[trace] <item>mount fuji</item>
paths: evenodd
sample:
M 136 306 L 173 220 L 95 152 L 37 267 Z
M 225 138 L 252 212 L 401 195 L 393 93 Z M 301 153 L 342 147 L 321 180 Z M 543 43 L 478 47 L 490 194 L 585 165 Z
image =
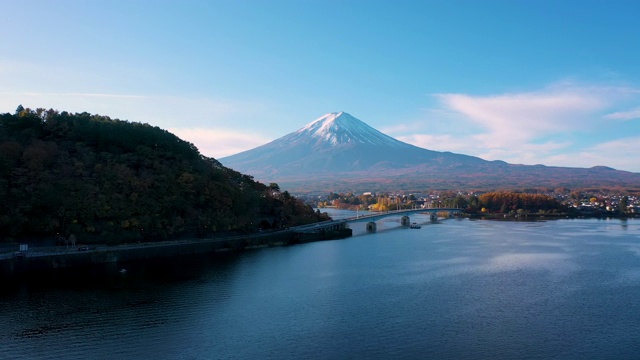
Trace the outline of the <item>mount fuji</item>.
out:
M 219 159 L 222 164 L 235 170 L 250 175 L 263 182 L 276 182 L 283 188 L 299 192 L 326 191 L 407 190 L 430 189 L 482 189 L 540 187 L 616 187 L 640 187 L 640 174 L 620 171 L 605 167 L 595 167 L 590 169 L 518 165 L 514 165 L 501 161 L 488 161 L 473 156 L 428 150 L 402 142 L 380 132 L 345 112 L 326 114 L 298 130 L 266 144 L 247 151 Z

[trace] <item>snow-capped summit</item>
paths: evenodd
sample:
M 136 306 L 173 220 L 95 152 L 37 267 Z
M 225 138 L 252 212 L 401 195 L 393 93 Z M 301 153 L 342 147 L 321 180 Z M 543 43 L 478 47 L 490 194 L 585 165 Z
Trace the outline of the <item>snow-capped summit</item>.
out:
M 345 112 L 334 112 L 326 114 L 303 127 L 299 130 L 284 137 L 283 140 L 291 142 L 303 141 L 307 142 L 312 141 L 317 146 L 323 143 L 334 146 L 357 143 L 364 144 L 370 144 L 391 146 L 396 147 L 405 144 L 378 131 L 356 118 Z

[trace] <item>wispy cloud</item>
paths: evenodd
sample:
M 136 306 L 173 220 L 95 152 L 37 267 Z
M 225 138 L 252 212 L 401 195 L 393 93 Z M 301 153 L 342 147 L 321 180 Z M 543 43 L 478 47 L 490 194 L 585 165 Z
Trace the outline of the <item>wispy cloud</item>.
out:
M 616 130 L 610 120 L 628 120 L 640 118 L 640 107 L 627 111 L 612 111 L 631 102 L 638 102 L 638 90 L 630 87 L 580 86 L 564 81 L 536 91 L 481 96 L 457 93 L 433 95 L 439 106 L 426 114 L 422 121 L 413 121 L 408 125 L 387 127 L 387 131 L 403 141 L 432 150 L 457 152 L 476 156 L 489 160 L 502 160 L 513 163 L 589 167 L 599 165 L 640 172 L 640 166 L 636 160 L 640 145 L 639 138 L 622 138 L 628 134 Z
M 233 119 L 235 125 L 249 124 L 252 118 L 258 115 L 271 115 L 271 105 L 259 99 L 247 99 L 235 97 L 227 97 L 202 93 L 196 95 L 179 93 L 173 94 L 165 92 L 151 93 L 147 89 L 164 75 L 155 71 L 142 68 L 109 68 L 109 71 L 97 71 L 93 68 L 67 66 L 68 64 L 17 62 L 0 59 L 0 112 L 13 112 L 18 105 L 34 108 L 50 108 L 72 112 L 86 112 L 139 122 L 144 122 L 165 128 L 179 124 L 183 126 L 220 126 Z M 137 86 L 141 82 L 146 86 Z
M 76 97 L 99 98 L 103 98 L 126 99 L 144 99 L 148 96 L 136 95 L 119 94 L 97 93 L 47 93 L 27 92 L 22 93 L 18 93 L 18 95 L 22 95 L 28 97 L 42 97 L 46 96 L 65 97 Z M 3 94 L 8 94 L 8 91 Z
M 588 149 L 589 153 L 598 155 L 601 159 L 600 164 L 612 164 L 608 166 L 616 167 L 622 169 L 637 169 L 638 165 L 638 154 L 640 154 L 640 136 L 618 139 L 598 144 Z M 639 172 L 640 170 L 634 170 Z
M 33 92 L 1 91 L 0 96 L 0 110 L 11 113 L 20 103 L 25 107 L 39 108 L 51 108 L 73 112 L 86 112 L 139 122 L 148 123 L 165 128 L 178 124 L 195 126 L 204 122 L 214 125 L 223 123 L 234 117 L 235 122 L 249 119 L 255 115 L 269 113 L 269 107 L 266 103 L 206 97 L 188 97 L 146 94 L 142 95 L 130 94 L 88 93 L 68 92 Z
M 632 110 L 615 112 L 605 116 L 603 117 L 607 119 L 618 120 L 627 120 L 640 119 L 640 108 L 637 108 Z

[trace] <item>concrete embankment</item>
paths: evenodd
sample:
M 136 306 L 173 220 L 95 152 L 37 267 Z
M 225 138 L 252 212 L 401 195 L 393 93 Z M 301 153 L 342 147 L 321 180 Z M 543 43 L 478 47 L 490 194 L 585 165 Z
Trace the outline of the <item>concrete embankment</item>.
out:
M 26 252 L 6 254 L 0 257 L 0 276 L 12 276 L 12 275 L 72 267 L 83 267 L 97 264 L 139 261 L 150 259 L 228 251 L 237 251 L 246 249 L 273 246 L 278 246 L 317 241 L 344 238 L 351 236 L 351 229 L 346 229 L 341 231 L 310 233 L 299 233 L 291 231 L 282 231 L 271 233 L 212 240 L 205 240 L 201 239 L 170 242 L 98 247 L 83 251 L 62 249 L 50 251 L 39 251 L 36 247 Z

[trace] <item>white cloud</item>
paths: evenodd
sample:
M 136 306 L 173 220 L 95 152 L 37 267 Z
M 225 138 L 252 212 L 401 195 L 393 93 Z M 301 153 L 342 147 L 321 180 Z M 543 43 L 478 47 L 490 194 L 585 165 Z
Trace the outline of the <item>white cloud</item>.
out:
M 412 131 L 411 132 L 418 130 L 423 130 L 426 125 L 421 122 L 416 122 L 412 123 L 403 123 L 386 126 L 378 130 L 386 134 L 401 133 Z
M 479 157 L 490 160 L 502 160 L 511 163 L 532 165 L 536 164 L 553 165 L 558 165 L 549 162 L 548 158 L 560 151 L 566 150 L 571 144 L 567 142 L 563 143 L 550 141 L 541 144 L 525 143 L 516 148 L 499 148 L 485 149 L 484 153 L 481 148 L 480 150 Z
M 474 96 L 462 94 L 436 94 L 443 106 L 464 116 L 469 120 L 482 128 L 483 133 L 475 137 L 487 148 L 500 148 L 520 145 L 545 135 L 572 130 L 578 127 L 582 128 L 589 127 L 590 115 L 608 106 L 608 100 L 593 91 L 582 89 L 552 89 L 535 92 L 489 96 Z
M 229 101 L 203 97 L 193 98 L 170 96 L 82 93 L 10 92 L 0 92 L 0 110 L 12 113 L 19 104 L 33 108 L 43 107 L 72 112 L 87 112 L 135 122 L 148 123 L 168 130 L 181 138 L 194 144 L 204 155 L 216 158 L 227 156 L 261 145 L 271 140 L 262 135 L 240 130 L 229 130 L 231 126 L 251 128 L 255 118 L 267 120 L 271 115 L 267 104 L 237 101 Z
M 609 166 L 618 169 L 628 169 L 631 171 L 640 172 L 638 161 L 638 154 L 640 154 L 640 136 L 634 136 L 610 141 L 598 144 L 590 148 L 586 149 L 587 153 L 595 160 L 595 164 Z
M 235 154 L 264 144 L 272 140 L 266 138 L 261 135 L 244 132 L 240 132 L 236 130 L 222 129 L 198 128 L 170 128 L 169 131 L 182 139 L 193 143 L 199 150 L 204 155 L 218 159 L 219 158 Z
M 396 137 L 398 140 L 418 146 L 426 149 L 438 151 L 448 151 L 465 154 L 475 151 L 476 149 L 472 144 L 467 137 L 461 137 L 448 134 L 441 135 L 419 134 L 411 134 L 409 135 L 402 135 Z

